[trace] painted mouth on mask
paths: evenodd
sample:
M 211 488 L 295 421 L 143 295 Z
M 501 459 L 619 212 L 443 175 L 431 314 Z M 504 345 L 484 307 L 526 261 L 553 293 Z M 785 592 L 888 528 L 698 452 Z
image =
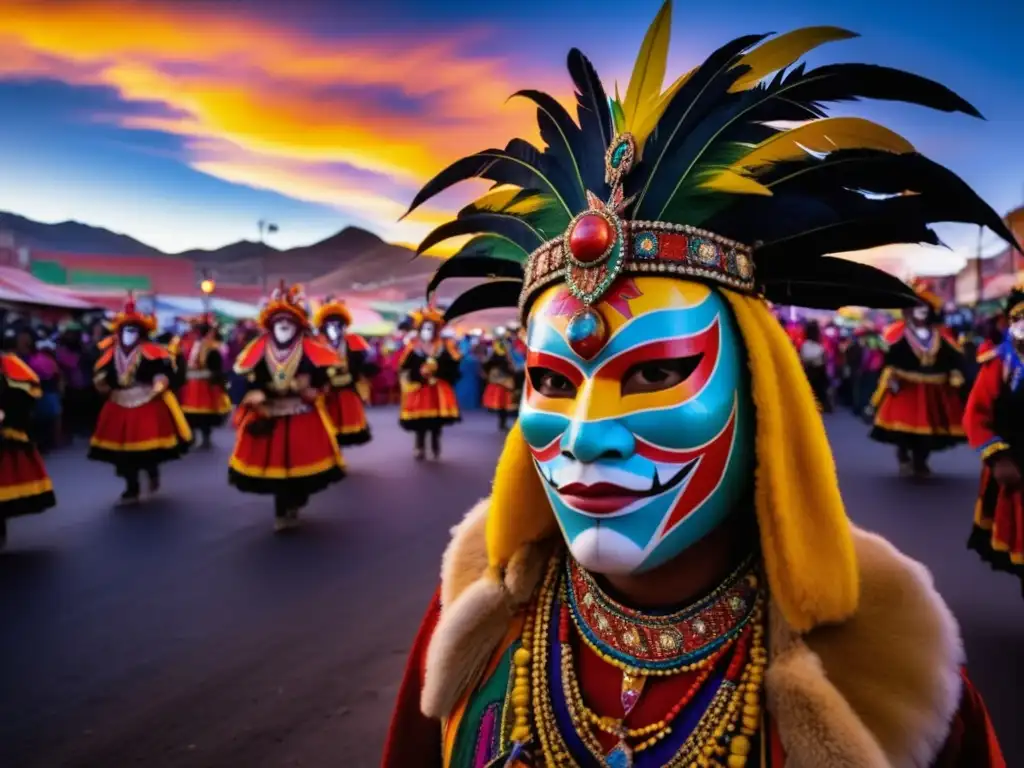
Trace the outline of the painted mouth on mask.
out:
M 690 476 L 700 460 L 699 457 L 681 465 L 656 464 L 646 488 L 632 488 L 601 480 L 594 482 L 573 481 L 557 486 L 551 476 L 544 475 L 546 481 L 566 504 L 576 510 L 585 514 L 605 516 L 624 512 L 636 502 L 655 497 L 674 490 Z

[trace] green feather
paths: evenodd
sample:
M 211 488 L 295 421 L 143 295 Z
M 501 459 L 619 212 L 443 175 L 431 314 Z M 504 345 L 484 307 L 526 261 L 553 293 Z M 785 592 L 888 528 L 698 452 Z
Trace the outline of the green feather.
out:
M 703 155 L 699 166 L 682 180 L 673 195 L 665 205 L 663 216 L 663 220 L 699 227 L 713 215 L 735 202 L 735 196 L 704 188 L 703 184 L 747 155 L 751 150 L 751 145 L 743 143 L 724 143 L 717 146 L 713 146 Z
M 616 132 L 621 134 L 625 129 L 626 119 L 616 83 L 615 86 L 615 98 L 609 101 L 610 107 Z

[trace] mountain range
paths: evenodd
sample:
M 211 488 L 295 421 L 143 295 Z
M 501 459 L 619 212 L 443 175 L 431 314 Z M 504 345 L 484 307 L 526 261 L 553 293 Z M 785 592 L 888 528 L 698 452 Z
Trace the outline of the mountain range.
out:
M 387 243 L 370 232 L 356 227 L 346 227 L 334 235 L 313 244 L 282 250 L 263 243 L 243 240 L 214 250 L 196 249 L 171 255 L 126 235 L 74 221 L 46 224 L 13 213 L 0 212 L 0 232 L 11 233 L 17 246 L 27 246 L 31 250 L 59 252 L 73 258 L 72 254 L 109 257 L 114 265 L 118 257 L 153 257 L 174 258 L 193 263 L 197 272 L 210 271 L 221 284 L 250 285 L 274 284 L 279 280 L 303 283 L 315 296 L 332 293 L 361 294 L 392 300 L 422 298 L 427 282 L 439 262 L 431 258 L 417 258 L 411 249 Z

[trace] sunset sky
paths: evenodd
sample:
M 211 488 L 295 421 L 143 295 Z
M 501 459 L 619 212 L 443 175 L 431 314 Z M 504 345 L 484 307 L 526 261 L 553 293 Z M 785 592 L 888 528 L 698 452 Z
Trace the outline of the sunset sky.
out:
M 572 88 L 564 69 L 565 53 L 574 45 L 588 53 L 609 88 L 616 79 L 624 86 L 644 32 L 662 0 L 632 0 L 626 4 L 601 0 L 477 0 L 354 0 L 267 2 L 121 2 L 106 0 L 23 2 L 0 0 L 0 208 L 49 223 L 72 219 L 122 232 L 170 252 L 256 238 L 258 219 L 270 219 L 281 228 L 269 241 L 280 247 L 311 243 L 354 223 L 394 242 L 414 242 L 466 200 L 465 194 L 448 197 L 401 224 L 397 221 L 420 183 L 460 154 L 504 143 L 513 135 L 535 138 L 530 108 L 504 99 L 520 87 L 540 88 L 565 99 Z M 799 26 L 829 24 L 860 32 L 861 38 L 826 46 L 813 53 L 809 62 L 866 61 L 904 68 L 941 80 L 976 105 L 988 121 L 881 103 L 857 105 L 855 110 L 900 131 L 924 153 L 952 167 L 1002 213 L 1024 202 L 1024 3 L 983 0 L 924 3 L 919 0 L 861 0 L 855 3 L 735 0 L 728 2 L 676 2 L 669 76 L 672 80 L 728 39 L 746 33 L 782 32 Z M 954 252 L 900 251 L 913 269 L 923 273 L 957 268 L 976 242 L 976 231 L 942 230 Z

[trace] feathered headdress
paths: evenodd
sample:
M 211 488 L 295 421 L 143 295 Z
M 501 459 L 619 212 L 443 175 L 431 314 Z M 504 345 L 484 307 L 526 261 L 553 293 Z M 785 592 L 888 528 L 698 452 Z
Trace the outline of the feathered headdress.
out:
M 865 64 L 833 64 L 808 70 L 796 60 L 821 44 L 857 36 L 834 27 L 810 27 L 778 36 L 752 35 L 732 40 L 664 90 L 672 4 L 666 2 L 647 33 L 624 98 L 609 99 L 590 61 L 575 48 L 568 56 L 568 69 L 576 88 L 577 121 L 548 94 L 529 89 L 514 94 L 535 102 L 544 150 L 515 138 L 503 149 L 488 149 L 456 161 L 426 184 L 412 202 L 410 212 L 458 182 L 479 177 L 495 183 L 494 188 L 429 234 L 419 247 L 420 253 L 451 237 L 475 236 L 439 268 L 429 286 L 430 293 L 447 277 L 494 278 L 464 293 L 448 310 L 449 318 L 480 309 L 518 304 L 524 314 L 540 289 L 562 280 L 585 304 L 597 300 L 619 274 L 674 274 L 710 282 L 780 303 L 830 309 L 847 304 L 886 307 L 912 306 L 916 297 L 901 281 L 875 268 L 828 255 L 896 243 L 940 243 L 930 224 L 949 221 L 985 225 L 1012 244 L 1013 237 L 1000 217 L 951 171 L 919 154 L 905 138 L 864 118 L 827 116 L 826 104 L 871 99 L 898 101 L 981 117 L 975 108 L 940 83 L 895 69 Z
M 281 280 L 278 288 L 274 290 L 262 306 L 259 317 L 259 324 L 265 329 L 269 329 L 272 319 L 279 314 L 289 314 L 301 327 L 309 327 L 309 309 L 307 300 L 301 286 L 297 285 L 288 286 L 285 281 Z
M 1024 315 L 1024 282 L 1018 282 L 1011 291 L 1006 300 L 1006 315 L 1011 318 L 1017 315 Z
M 928 282 L 919 278 L 915 278 L 910 281 L 910 286 L 919 301 L 929 307 L 936 314 L 941 313 L 945 304 L 942 298 L 937 295 L 931 288 Z
M 328 296 L 316 311 L 313 322 L 313 326 L 317 328 L 322 328 L 329 320 L 334 319 L 338 320 L 346 326 L 352 325 L 352 316 L 350 311 L 343 300 L 336 299 L 332 296 Z
M 722 287 L 744 342 L 755 410 L 757 467 L 753 493 L 768 586 L 785 619 L 799 631 L 848 618 L 858 609 L 858 564 L 828 440 L 797 353 L 765 302 L 833 309 L 846 305 L 888 307 L 913 306 L 918 298 L 904 282 L 878 269 L 829 255 L 896 243 L 939 243 L 930 225 L 948 220 L 986 226 L 1011 243 L 1014 239 L 1000 217 L 951 171 L 919 154 L 906 139 L 866 119 L 827 116 L 826 104 L 871 98 L 912 103 L 943 111 L 979 115 L 971 105 L 939 83 L 898 70 L 863 64 L 828 65 L 809 70 L 795 61 L 819 45 L 856 36 L 834 27 L 805 28 L 776 37 L 753 35 L 732 40 L 664 90 L 672 6 L 666 2 L 648 31 L 624 96 L 610 99 L 589 60 L 576 49 L 567 58 L 576 91 L 576 120 L 549 95 L 529 89 L 515 94 L 535 103 L 543 150 L 521 139 L 459 159 L 428 182 L 412 201 L 410 212 L 459 182 L 479 177 L 494 183 L 492 189 L 428 235 L 417 250 L 421 253 L 450 237 L 473 236 L 459 252 L 440 266 L 428 286 L 428 296 L 448 277 L 491 278 L 463 293 L 447 310 L 447 319 L 477 310 L 518 305 L 524 322 L 538 293 L 561 282 L 581 305 L 577 317 L 598 314 L 598 302 L 619 276 L 676 276 Z M 519 425 L 510 430 L 496 472 L 487 512 L 488 580 L 498 580 L 523 545 L 557 533 L 557 523 Z M 446 715 L 452 702 L 428 673 L 421 705 L 426 713 Z M 506 585 L 487 584 L 499 616 Z
M 133 293 L 130 291 L 121 311 L 115 315 L 110 324 L 110 329 L 113 334 L 117 334 L 124 326 L 133 325 L 142 329 L 146 335 L 156 330 L 157 326 L 156 318 L 139 311 Z
M 410 312 L 407 319 L 409 327 L 414 330 L 419 330 L 424 322 L 430 322 L 439 328 L 446 323 L 446 314 L 441 310 L 435 307 L 431 304 L 416 310 Z

